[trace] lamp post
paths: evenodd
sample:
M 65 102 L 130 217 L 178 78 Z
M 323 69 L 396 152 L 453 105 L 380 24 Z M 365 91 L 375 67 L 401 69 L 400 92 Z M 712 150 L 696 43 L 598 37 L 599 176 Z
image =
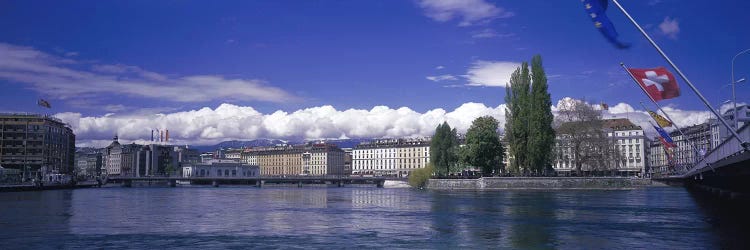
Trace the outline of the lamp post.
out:
M 739 79 L 740 80 L 735 80 L 734 71 L 734 63 L 737 57 L 742 54 L 749 52 L 750 52 L 750 49 L 747 49 L 740 52 L 734 56 L 732 60 L 731 79 L 732 86 L 733 106 L 734 125 L 734 130 L 737 130 L 738 128 L 737 110 L 736 101 L 735 87 L 736 83 L 744 82 L 745 78 Z

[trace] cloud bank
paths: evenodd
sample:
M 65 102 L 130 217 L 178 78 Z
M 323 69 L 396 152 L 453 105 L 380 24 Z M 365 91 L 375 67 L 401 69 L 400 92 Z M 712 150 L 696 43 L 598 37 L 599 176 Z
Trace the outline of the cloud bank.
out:
M 55 56 L 32 48 L 0 43 L 0 79 L 18 83 L 26 84 L 32 89 L 46 95 L 61 99 L 70 99 L 104 94 L 123 95 L 167 100 L 179 102 L 201 102 L 213 100 L 249 100 L 271 102 L 286 102 L 296 100 L 295 96 L 279 88 L 268 85 L 265 81 L 254 79 L 225 78 L 219 75 L 193 75 L 177 76 L 148 71 L 136 66 L 123 65 L 95 64 Z
M 116 134 L 125 142 L 135 142 L 142 143 L 148 141 L 152 129 L 169 129 L 171 140 L 176 144 L 207 145 L 229 140 L 249 140 L 262 138 L 283 139 L 367 138 L 385 138 L 431 136 L 436 126 L 445 120 L 461 133 L 465 133 L 475 118 L 488 115 L 498 119 L 501 131 L 505 124 L 505 104 L 491 107 L 481 103 L 468 102 L 451 111 L 440 108 L 433 109 L 420 113 L 407 107 L 393 108 L 385 106 L 376 106 L 370 109 L 355 109 L 339 110 L 329 105 L 297 110 L 292 112 L 278 111 L 266 114 L 259 112 L 252 107 L 222 104 L 213 109 L 207 107 L 195 110 L 168 113 L 146 114 L 142 112 L 135 114 L 108 114 L 103 116 L 85 117 L 78 113 L 59 113 L 55 116 L 70 124 L 76 134 L 79 146 L 92 146 L 103 147 L 110 143 L 112 137 Z M 648 123 L 649 115 L 643 110 L 638 110 L 625 103 L 617 103 L 602 113 L 605 118 L 627 118 L 644 128 L 651 136 L 656 135 Z M 705 122 L 711 117 L 709 111 L 695 110 L 688 110 L 666 107 L 665 109 L 679 126 L 684 127 Z M 567 96 L 551 107 L 554 115 L 563 102 L 580 101 Z M 721 110 L 728 110 L 731 105 L 724 105 Z
M 116 133 L 125 142 L 144 142 L 148 140 L 152 129 L 169 129 L 171 140 L 176 144 L 206 145 L 228 140 L 248 140 L 262 138 L 287 139 L 361 138 L 382 138 L 431 136 L 437 125 L 445 121 L 460 131 L 465 132 L 476 117 L 488 115 L 493 116 L 504 124 L 504 114 L 505 106 L 489 107 L 483 104 L 469 102 L 451 111 L 439 108 L 420 113 L 407 107 L 393 108 L 385 106 L 376 106 L 369 110 L 361 109 L 338 110 L 329 105 L 303 109 L 292 112 L 278 111 L 268 114 L 261 113 L 251 107 L 223 104 L 213 109 L 207 107 L 201 109 L 163 114 L 143 115 L 123 115 L 111 114 L 95 117 L 85 117 L 78 113 L 59 113 L 55 116 L 70 124 L 76 134 L 79 146 L 94 146 L 101 147 L 107 145 Z

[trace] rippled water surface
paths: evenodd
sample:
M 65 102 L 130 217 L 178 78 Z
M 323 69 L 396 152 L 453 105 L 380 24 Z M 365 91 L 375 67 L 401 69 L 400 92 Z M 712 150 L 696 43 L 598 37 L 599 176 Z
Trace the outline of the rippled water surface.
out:
M 678 187 L 665 187 L 618 191 L 506 191 L 484 192 L 436 192 L 407 189 L 350 188 L 257 188 L 237 185 L 237 187 L 111 188 L 9 193 L 0 193 L 0 249 L 80 248 L 125 248 L 148 249 L 171 248 L 305 248 L 432 248 L 449 249 L 472 248 L 559 248 L 632 249 L 636 248 L 677 249 L 747 248 L 746 220 L 736 217 L 738 213 Z

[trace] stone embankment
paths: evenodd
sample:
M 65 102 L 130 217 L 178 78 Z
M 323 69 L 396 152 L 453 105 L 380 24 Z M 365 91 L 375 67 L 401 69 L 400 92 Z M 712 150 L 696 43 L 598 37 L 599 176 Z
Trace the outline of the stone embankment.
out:
M 619 177 L 487 177 L 476 179 L 429 179 L 425 188 L 433 190 L 535 190 L 566 189 L 629 189 L 638 188 L 656 185 L 662 185 L 649 179 L 642 179 Z

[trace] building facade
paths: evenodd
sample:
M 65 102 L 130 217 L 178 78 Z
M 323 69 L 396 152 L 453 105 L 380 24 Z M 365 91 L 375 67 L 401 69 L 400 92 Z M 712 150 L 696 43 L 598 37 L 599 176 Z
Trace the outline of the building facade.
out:
M 76 159 L 75 163 L 76 173 L 77 177 L 85 179 L 93 179 L 101 175 L 101 170 L 103 165 L 102 156 L 101 152 L 76 152 Z
M 268 176 L 278 176 L 299 175 L 303 175 L 302 165 L 304 149 L 302 146 L 290 146 L 282 146 L 262 147 L 254 148 L 257 152 L 257 156 L 258 166 L 260 167 L 261 175 Z
M 345 175 L 344 162 L 345 154 L 343 150 L 332 144 L 320 143 L 310 143 L 302 145 L 287 145 L 264 147 L 256 147 L 244 150 L 242 157 L 244 162 L 250 165 L 257 164 L 260 168 L 261 175 L 268 176 L 279 176 L 312 175 L 318 176 L 327 175 Z
M 224 178 L 253 177 L 260 176 L 260 170 L 258 166 L 252 166 L 238 162 L 233 160 L 229 161 L 216 160 L 209 163 L 187 163 L 182 166 L 182 177 L 190 178 L 191 177 L 201 177 Z
M 430 144 L 430 140 L 426 138 L 417 138 L 415 139 L 382 139 L 357 145 L 352 151 L 352 175 L 372 175 L 383 176 L 406 177 L 413 171 L 417 169 L 423 168 L 429 163 L 430 155 L 429 148 Z
M 1 113 L 0 118 L 0 166 L 9 169 L 18 169 L 23 173 L 24 179 L 38 179 L 45 175 L 54 174 L 72 175 L 75 168 L 75 136 L 71 128 L 60 120 L 54 117 L 44 115 Z
M 627 119 L 604 119 L 601 133 L 605 134 L 607 140 L 604 144 L 608 148 L 601 148 L 595 157 L 602 158 L 587 161 L 581 167 L 582 171 L 615 171 L 620 175 L 642 175 L 646 173 L 648 147 L 650 143 L 641 127 L 634 124 Z M 554 150 L 555 154 L 555 158 L 553 162 L 553 169 L 560 174 L 567 175 L 576 170 L 576 156 L 574 147 L 570 141 L 570 135 L 562 134 L 556 134 L 556 141 Z M 583 145 L 587 147 L 601 147 L 598 145 Z M 592 164 L 598 164 L 594 167 Z

